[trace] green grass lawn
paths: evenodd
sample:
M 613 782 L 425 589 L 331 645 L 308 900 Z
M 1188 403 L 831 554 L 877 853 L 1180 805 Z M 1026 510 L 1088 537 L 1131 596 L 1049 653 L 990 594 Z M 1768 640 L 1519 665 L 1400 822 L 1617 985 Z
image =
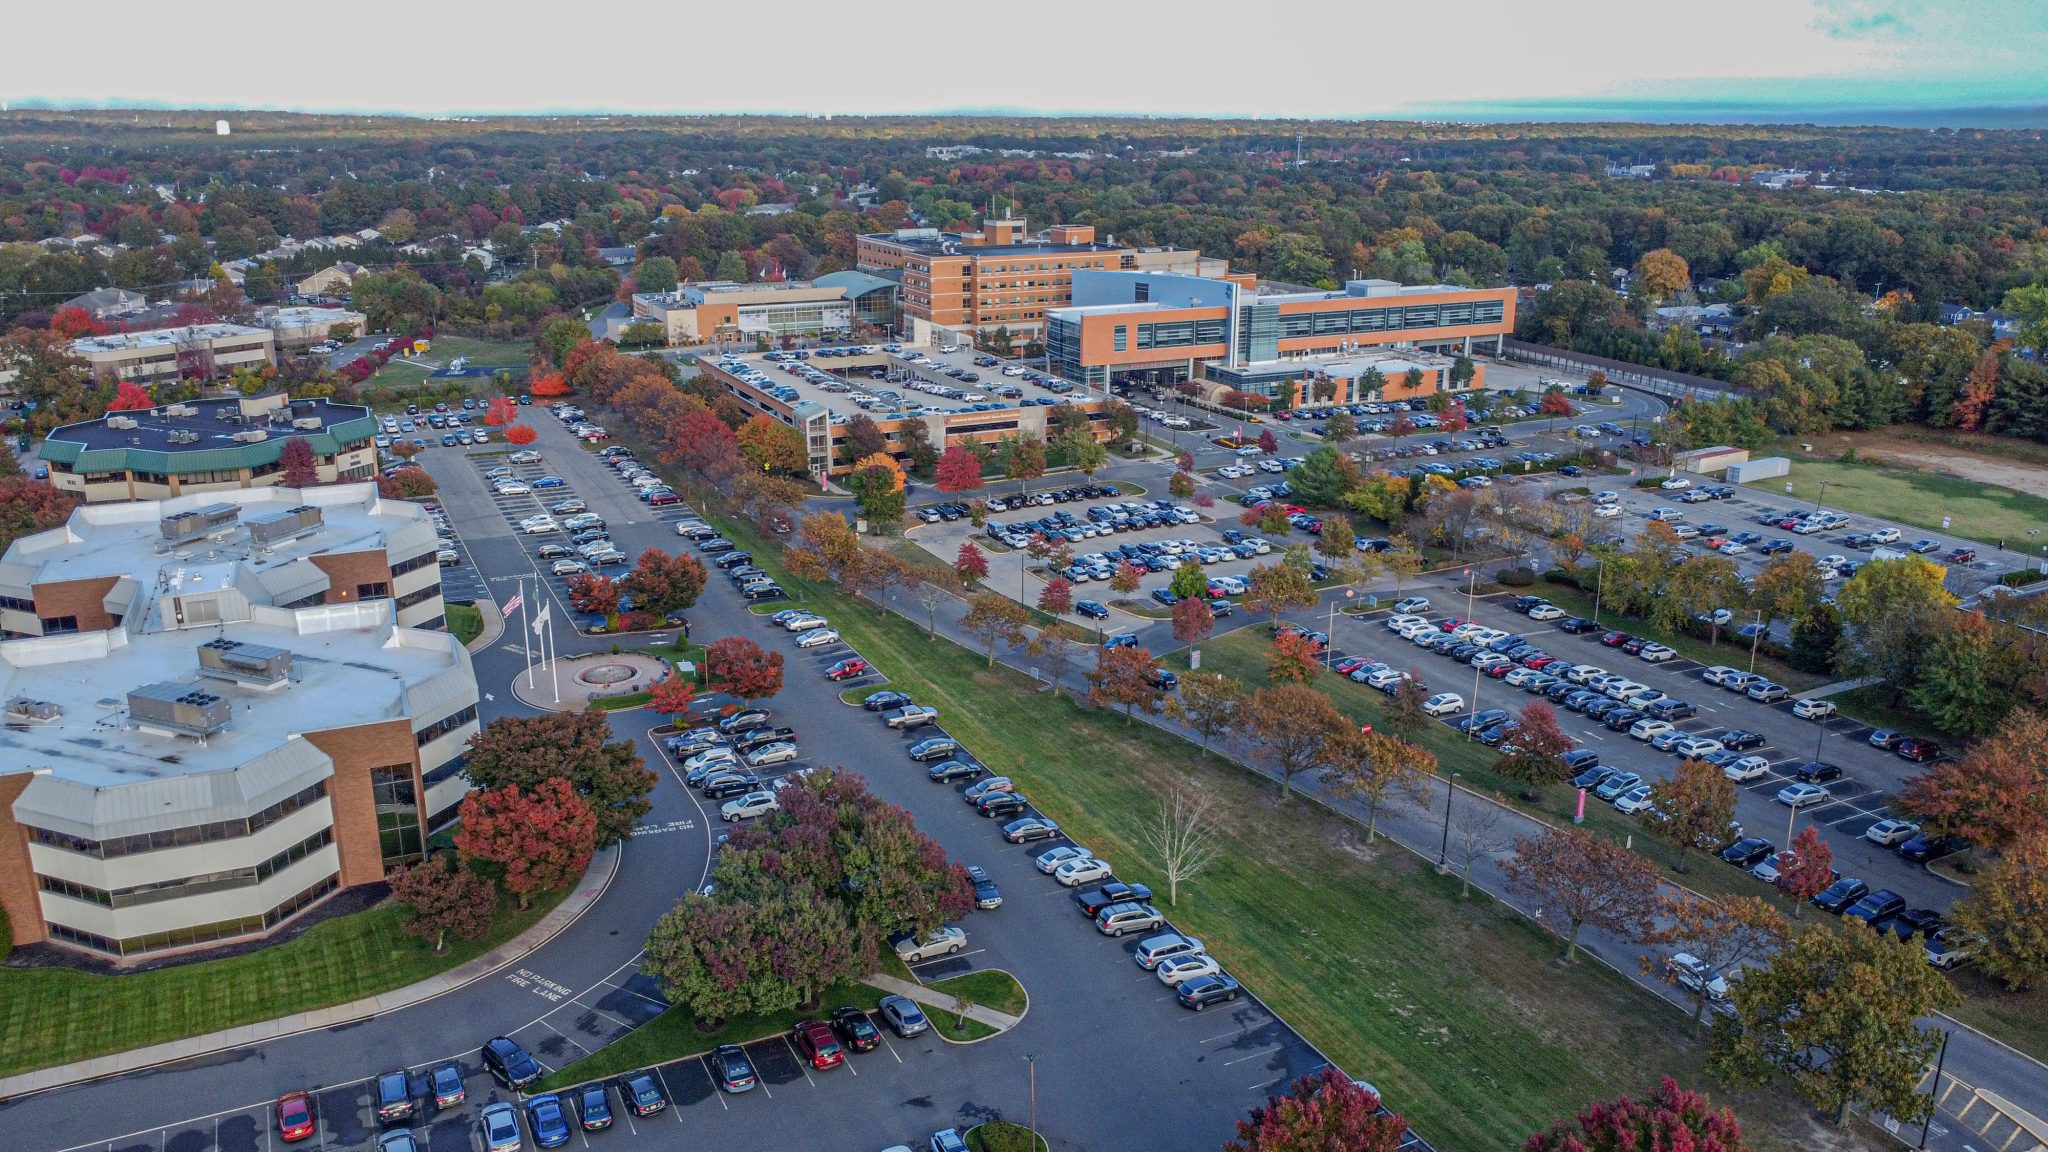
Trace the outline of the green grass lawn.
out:
M 1006 972 L 997 970 L 983 970 L 936 982 L 929 986 L 935 991 L 960 998 L 1011 1016 L 1023 1016 L 1028 1002 L 1025 991 L 1015 978 Z
M 241 956 L 111 976 L 51 968 L 0 968 L 0 1076 L 220 1030 L 343 1003 L 415 983 L 489 951 L 536 923 L 563 895 L 556 892 L 521 912 L 509 898 L 501 902 L 492 933 L 481 942 L 450 940 L 446 954 L 434 955 L 430 943 L 402 933 L 403 910 L 389 904 L 320 924 L 295 940 Z
M 1603 603 L 1600 615 L 1601 624 L 1671 646 L 1684 657 L 1709 665 L 1724 665 L 1747 670 L 1750 666 L 1750 643 L 1724 629 L 1719 645 L 1682 633 L 1667 632 L 1644 619 L 1615 611 L 1610 604 Z M 1572 654 L 1576 650 L 1590 662 L 1619 670 L 1635 659 L 1617 650 L 1599 647 L 1594 640 L 1562 634 L 1544 649 L 1580 663 Z M 1827 683 L 1827 677 L 1801 672 L 1778 658 L 1759 652 L 1754 671 L 1797 692 Z M 1588 618 L 1593 616 L 1593 597 L 1570 585 L 1542 582 L 1526 591 L 1542 596 L 1571 614 Z M 1588 648 L 1609 659 L 1604 660 L 1584 651 Z
M 1875 727 L 1900 729 L 1916 735 L 1930 733 L 1946 735 L 1941 729 L 1905 702 L 1892 703 L 1890 690 L 1881 684 L 1846 691 L 1831 697 L 1843 715 Z
M 1032 1132 L 1022 1125 L 1007 1121 L 991 1121 L 971 1128 L 963 1135 L 969 1152 L 1030 1152 L 1034 1149 L 1043 1150 L 1049 1147 L 1045 1138 Z
M 481 612 L 475 605 L 446 605 L 445 615 L 448 628 L 452 635 L 465 645 L 471 643 L 480 635 L 483 628 L 483 617 Z
M 2018 550 L 2031 552 L 2038 560 L 2042 538 L 2028 536 L 2028 532 L 2048 530 L 2048 499 L 1964 479 L 1867 463 L 1808 460 L 1792 457 L 1790 477 L 1755 482 L 1747 487 L 1805 505 L 1822 498 L 1821 483 L 1826 481 L 1825 506 L 1886 519 L 1932 531 L 1942 530 L 1943 517 L 1951 518 L 1947 532 L 1995 547 L 2001 539 Z M 1794 491 L 1787 497 L 1784 486 L 1789 478 Z
M 694 1017 L 684 1008 L 670 1008 L 648 1023 L 590 1055 L 561 1068 L 541 1081 L 538 1091 L 554 1091 L 589 1080 L 604 1078 L 706 1052 L 725 1043 L 744 1043 L 790 1031 L 798 1020 L 844 1005 L 854 1005 L 870 1010 L 876 1008 L 883 993 L 866 985 L 851 983 L 831 987 L 820 998 L 821 1008 L 806 1013 L 795 1010 L 751 1015 L 735 1019 L 712 1031 L 700 1030 Z

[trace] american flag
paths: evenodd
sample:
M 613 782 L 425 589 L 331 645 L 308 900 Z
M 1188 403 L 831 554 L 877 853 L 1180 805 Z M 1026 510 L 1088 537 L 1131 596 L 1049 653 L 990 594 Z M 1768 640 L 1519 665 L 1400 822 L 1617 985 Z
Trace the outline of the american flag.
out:
M 520 608 L 523 602 L 523 594 L 517 593 L 502 605 L 500 617 L 508 619 L 511 614 Z

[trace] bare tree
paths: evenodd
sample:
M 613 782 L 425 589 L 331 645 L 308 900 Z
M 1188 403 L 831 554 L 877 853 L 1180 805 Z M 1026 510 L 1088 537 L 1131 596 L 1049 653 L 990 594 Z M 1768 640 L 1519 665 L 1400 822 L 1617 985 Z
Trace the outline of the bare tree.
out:
M 936 638 L 936 611 L 951 598 L 951 594 L 944 588 L 934 584 L 926 583 L 920 586 L 917 596 L 918 603 L 926 609 L 928 620 L 928 638 Z
M 1469 897 L 1473 864 L 1482 856 L 1491 856 L 1510 847 L 1512 840 L 1507 831 L 1505 806 L 1470 793 L 1463 793 L 1462 800 L 1453 810 L 1455 837 L 1463 886 L 1460 897 Z
M 1157 853 L 1168 882 L 1169 904 L 1176 904 L 1179 885 L 1201 872 L 1220 852 L 1212 798 L 1205 792 L 1177 788 L 1160 800 L 1158 822 L 1145 828 L 1142 834 L 1147 846 Z
M 1040 630 L 1030 642 L 1027 651 L 1031 657 L 1044 662 L 1046 678 L 1056 699 L 1061 695 L 1064 672 L 1071 661 L 1075 646 L 1069 638 L 1057 630 L 1047 628 Z

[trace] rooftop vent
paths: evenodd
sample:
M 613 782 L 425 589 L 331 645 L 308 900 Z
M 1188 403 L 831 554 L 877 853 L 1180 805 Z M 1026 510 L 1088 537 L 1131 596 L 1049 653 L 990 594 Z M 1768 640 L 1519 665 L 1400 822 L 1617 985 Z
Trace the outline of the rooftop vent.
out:
M 301 505 L 289 509 L 253 517 L 247 522 L 251 540 L 260 545 L 268 546 L 318 530 L 324 523 L 322 510 L 317 506 Z
M 163 517 L 160 521 L 160 532 L 165 539 L 174 543 L 183 543 L 232 526 L 239 521 L 240 509 L 236 504 L 216 503 L 198 509 L 181 512 Z
M 168 439 L 171 444 L 181 445 L 198 443 L 200 438 L 198 433 L 190 430 L 173 430 L 168 435 Z
M 201 675 L 267 687 L 285 683 L 291 675 L 293 654 L 288 650 L 223 638 L 218 638 L 197 646 Z
M 134 689 L 127 695 L 129 715 L 141 725 L 204 737 L 226 728 L 230 719 L 230 705 L 224 697 L 196 684 L 172 682 L 161 682 Z
M 58 719 L 62 712 L 60 706 L 51 702 L 31 699 L 24 696 L 16 696 L 8 701 L 5 708 L 5 720 L 11 723 L 47 723 Z
M 232 439 L 239 442 L 250 443 L 256 443 L 264 441 L 268 438 L 268 432 L 260 429 L 252 429 L 232 434 Z

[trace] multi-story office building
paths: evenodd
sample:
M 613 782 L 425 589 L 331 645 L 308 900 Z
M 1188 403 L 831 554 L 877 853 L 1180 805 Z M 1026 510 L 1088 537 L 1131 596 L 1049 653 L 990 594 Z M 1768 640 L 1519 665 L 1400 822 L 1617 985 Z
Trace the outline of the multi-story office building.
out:
M 202 400 L 120 412 L 54 429 L 41 445 L 40 458 L 50 466 L 52 483 L 61 490 L 78 493 L 91 503 L 167 498 L 197 492 L 214 492 L 279 484 L 282 479 L 280 460 L 286 441 L 303 437 L 313 449 L 322 482 L 368 479 L 374 475 L 376 422 L 369 408 L 321 399 L 291 400 L 281 392 L 259 396 Z
M 634 293 L 630 304 L 636 321 L 662 325 L 670 345 L 721 341 L 811 337 L 849 332 L 853 324 L 853 307 L 843 286 L 797 281 L 759 283 L 707 282 L 680 285 L 673 293 Z
M 1027 238 L 1024 219 L 985 219 L 979 232 L 961 233 L 928 228 L 900 229 L 892 233 L 864 235 L 857 239 L 857 261 L 860 269 L 900 278 L 902 314 L 944 329 L 985 333 L 1002 327 L 1019 336 L 1042 330 L 1047 312 L 1072 303 L 1073 280 L 1079 273 L 1121 270 L 1222 276 L 1228 269 L 1225 261 L 1202 258 L 1198 251 L 1172 248 L 1138 248 L 1097 241 L 1093 226 L 1064 224 Z
M 1073 276 L 1073 305 L 1050 313 L 1046 341 L 1050 368 L 1065 377 L 1097 388 L 1122 383 L 1170 384 L 1193 380 L 1220 390 L 1234 387 L 1284 400 L 1282 383 L 1307 374 L 1295 361 L 1375 349 L 1468 354 L 1475 340 L 1498 342 L 1514 328 L 1514 289 L 1471 289 L 1448 285 L 1405 286 L 1384 280 L 1352 280 L 1340 291 L 1273 290 L 1238 277 L 1216 278 L 1137 272 L 1088 272 Z
M 72 342 L 70 351 L 89 366 L 96 378 L 129 380 L 144 384 L 161 380 L 225 378 L 238 368 L 258 369 L 275 361 L 275 340 L 270 328 L 221 323 L 83 337 Z
M 0 643 L 0 898 L 18 943 L 48 942 L 124 961 L 268 934 L 341 889 L 380 882 L 389 867 L 419 859 L 427 833 L 451 818 L 468 785 L 461 772 L 479 698 L 467 651 L 451 635 L 407 622 L 423 612 L 440 615 L 435 533 L 416 504 L 382 500 L 368 483 L 303 490 L 251 489 L 214 503 L 203 497 L 80 508 L 66 526 L 18 540 L 0 559 L 0 606 L 11 638 Z
M 339 332 L 345 330 L 348 339 L 358 339 L 368 331 L 368 320 L 364 313 L 338 308 L 300 306 L 265 308 L 259 314 L 259 320 L 272 331 L 276 347 L 281 354 L 298 352 L 310 346 L 330 340 Z

